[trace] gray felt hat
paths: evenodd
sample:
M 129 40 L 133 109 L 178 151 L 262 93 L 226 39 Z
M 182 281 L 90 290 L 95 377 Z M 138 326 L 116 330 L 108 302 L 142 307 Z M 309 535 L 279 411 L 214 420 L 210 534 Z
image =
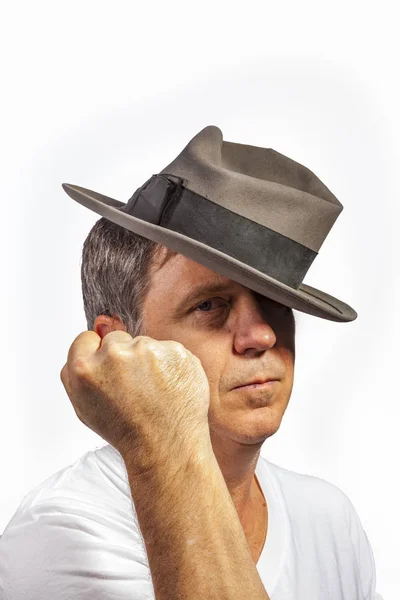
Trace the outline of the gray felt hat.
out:
M 159 173 L 152 176 L 125 203 L 75 185 L 63 184 L 64 189 L 74 200 L 113 222 L 139 235 L 161 244 L 246 287 L 284 305 L 311 315 L 338 322 L 348 322 L 358 318 L 355 310 L 335 297 L 302 283 L 307 272 L 343 207 L 325 185 L 307 168 L 272 149 L 224 141 L 222 132 L 217 126 L 207 126 L 196 135 L 173 161 Z

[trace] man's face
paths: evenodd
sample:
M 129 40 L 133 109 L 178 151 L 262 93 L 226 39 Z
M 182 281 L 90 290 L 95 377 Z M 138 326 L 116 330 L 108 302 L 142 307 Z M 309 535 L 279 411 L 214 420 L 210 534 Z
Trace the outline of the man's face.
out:
M 292 310 L 210 270 L 178 253 L 159 269 L 163 256 L 159 257 L 152 266 L 150 288 L 143 307 L 145 329 L 144 334 L 159 340 L 177 340 L 200 359 L 210 385 L 210 404 L 209 417 L 210 435 L 218 439 L 225 438 L 244 444 L 261 443 L 278 430 L 289 400 L 293 385 L 295 350 L 295 324 Z M 263 389 L 233 389 L 257 379 L 275 378 L 279 380 Z M 227 288 L 219 290 L 203 290 L 190 299 L 196 287 L 222 283 Z

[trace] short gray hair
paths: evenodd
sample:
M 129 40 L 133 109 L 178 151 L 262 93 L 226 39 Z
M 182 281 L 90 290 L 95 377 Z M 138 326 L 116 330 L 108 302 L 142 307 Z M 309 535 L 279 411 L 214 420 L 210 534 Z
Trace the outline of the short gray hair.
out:
M 164 251 L 165 255 L 162 262 L 159 266 L 163 266 L 171 257 L 179 254 L 170 249 L 137 234 L 102 217 L 93 226 L 83 244 L 81 268 L 81 277 L 83 301 L 88 330 L 93 330 L 96 317 L 102 315 L 119 318 L 125 326 L 128 333 L 133 337 L 144 335 L 143 304 L 148 291 L 151 277 L 151 267 Z

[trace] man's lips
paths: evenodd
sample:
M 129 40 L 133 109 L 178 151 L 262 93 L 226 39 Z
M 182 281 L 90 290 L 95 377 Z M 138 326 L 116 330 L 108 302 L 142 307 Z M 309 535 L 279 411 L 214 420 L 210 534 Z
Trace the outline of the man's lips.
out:
M 270 379 L 265 382 L 261 383 L 249 384 L 241 386 L 238 386 L 232 389 L 246 390 L 247 389 L 267 389 L 272 387 L 275 383 L 279 382 L 279 380 L 277 379 Z

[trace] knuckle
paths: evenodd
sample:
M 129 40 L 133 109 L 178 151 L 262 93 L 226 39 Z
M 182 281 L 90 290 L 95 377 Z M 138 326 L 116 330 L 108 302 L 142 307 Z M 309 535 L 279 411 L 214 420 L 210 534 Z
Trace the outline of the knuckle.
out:
M 132 339 L 132 336 L 126 331 L 124 330 L 118 329 L 109 332 L 103 337 L 103 341 L 110 342 L 128 341 Z
M 108 343 L 106 347 L 106 352 L 109 357 L 113 358 L 117 358 L 121 355 L 122 351 L 122 348 L 118 341 L 114 339 L 113 339 L 108 342 Z
M 71 371 L 78 375 L 83 375 L 89 371 L 90 370 L 89 365 L 87 358 L 77 356 L 71 360 L 70 365 Z
M 148 336 L 137 336 L 137 344 L 136 344 L 138 348 L 141 352 L 145 351 L 155 352 L 159 350 L 162 345 L 162 342 Z
M 189 351 L 188 350 L 181 342 L 173 340 L 169 340 L 165 342 L 172 349 L 178 352 L 183 355 L 188 355 Z
M 69 366 L 68 372 L 72 377 L 74 379 L 81 382 L 89 382 L 93 381 L 94 377 L 93 365 L 88 357 L 75 357 L 71 362 Z
M 100 349 L 108 353 L 118 353 L 119 349 L 126 346 L 126 342 L 132 341 L 132 336 L 125 331 L 119 330 L 109 332 L 102 338 L 101 342 Z
M 114 363 L 119 363 L 123 361 L 132 361 L 134 354 L 134 348 L 131 344 L 122 343 L 117 340 L 112 340 L 105 348 L 106 355 L 106 359 Z
M 137 344 L 147 344 L 157 341 L 153 338 L 148 336 L 143 335 L 139 335 L 140 336 L 136 336 L 134 339 Z

